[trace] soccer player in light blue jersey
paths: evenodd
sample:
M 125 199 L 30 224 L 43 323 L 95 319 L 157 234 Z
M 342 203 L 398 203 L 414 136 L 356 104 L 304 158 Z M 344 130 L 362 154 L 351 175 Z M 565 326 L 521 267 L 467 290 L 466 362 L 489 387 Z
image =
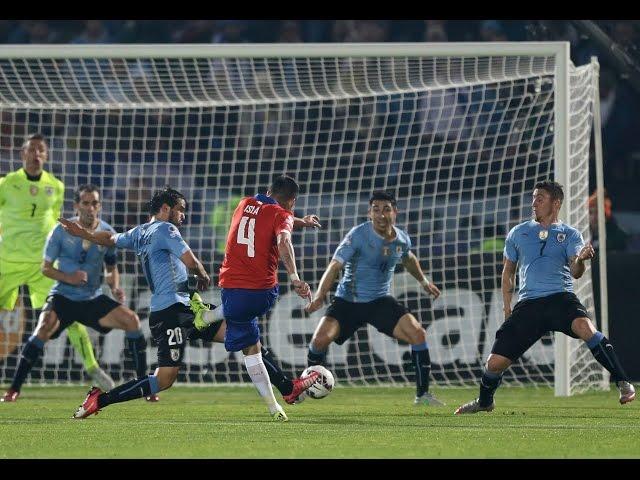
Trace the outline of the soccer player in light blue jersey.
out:
M 42 270 L 45 276 L 56 281 L 50 291 L 43 308 L 35 331 L 25 344 L 9 391 L 19 392 L 28 374 L 43 352 L 44 344 L 49 340 L 57 337 L 75 321 L 106 334 L 113 328 L 125 330 L 129 349 L 138 370 L 138 374 L 146 372 L 146 342 L 141 331 L 139 318 L 132 310 L 121 304 L 124 300 L 124 292 L 119 286 L 119 277 L 114 249 L 91 244 L 68 234 L 59 224 L 51 232 L 46 242 Z M 78 213 L 77 221 L 88 231 L 115 233 L 111 226 L 98 217 L 101 206 L 99 191 L 96 186 L 89 184 L 79 186 L 74 197 L 74 206 Z M 115 299 L 102 294 L 103 272 L 106 268 L 106 280 Z M 58 266 L 53 265 L 57 260 Z
M 150 203 L 151 221 L 123 233 L 108 231 L 91 232 L 76 222 L 59 219 L 65 230 L 71 234 L 99 245 L 129 249 L 135 251 L 140 261 L 152 294 L 150 305 L 149 325 L 154 339 L 158 345 L 158 367 L 153 374 L 131 380 L 107 392 L 95 387 L 90 390 L 85 400 L 72 417 L 80 419 L 93 414 L 110 404 L 123 402 L 152 395 L 171 386 L 177 378 L 188 338 L 214 339 L 222 322 L 217 322 L 203 330 L 196 330 L 193 324 L 194 314 L 190 307 L 191 298 L 188 282 L 188 269 L 196 274 L 199 289 L 204 290 L 210 285 L 210 278 L 203 266 L 183 239 L 178 229 L 184 221 L 187 204 L 184 196 L 176 190 L 167 187 L 155 194 Z
M 429 392 L 429 380 L 431 365 L 425 330 L 411 312 L 390 294 L 390 284 L 397 263 L 401 263 L 413 277 L 420 282 L 425 292 L 437 298 L 440 294 L 438 287 L 426 278 L 416 256 L 411 250 L 411 242 L 407 233 L 396 227 L 397 208 L 394 196 L 387 192 L 375 191 L 369 201 L 369 220 L 353 228 L 339 245 L 321 280 L 311 303 L 307 306 L 306 311 L 311 313 L 321 308 L 341 269 L 345 269 L 333 300 L 315 331 L 309 346 L 308 365 L 324 364 L 327 350 L 332 341 L 341 344 L 354 335 L 357 329 L 368 323 L 384 334 L 411 344 L 412 360 L 416 370 L 416 396 L 414 404 L 444 405 Z
M 562 186 L 558 182 L 544 181 L 535 185 L 532 206 L 534 219 L 519 224 L 510 231 L 505 242 L 502 287 L 505 322 L 499 328 L 480 383 L 480 397 L 459 407 L 454 414 L 466 414 L 495 409 L 494 394 L 501 382 L 503 372 L 548 331 L 558 331 L 575 338 L 584 340 L 597 361 L 611 373 L 611 378 L 619 388 L 619 404 L 625 404 L 635 399 L 635 390 L 623 369 L 609 340 L 594 327 L 584 307 L 574 293 L 572 277 L 578 279 L 584 274 L 586 261 L 594 257 L 595 253 L 593 247 L 584 241 L 579 231 L 559 220 L 558 216 L 564 197 Z M 517 265 L 520 278 L 519 300 L 512 310 L 511 303 Z

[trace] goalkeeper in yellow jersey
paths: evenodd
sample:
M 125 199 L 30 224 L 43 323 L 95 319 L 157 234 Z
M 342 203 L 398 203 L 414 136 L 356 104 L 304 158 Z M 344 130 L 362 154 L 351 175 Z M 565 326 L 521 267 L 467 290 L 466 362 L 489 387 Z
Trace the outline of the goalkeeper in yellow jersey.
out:
M 53 279 L 45 277 L 41 271 L 43 249 L 49 233 L 57 223 L 57 219 L 60 215 L 64 197 L 64 184 L 43 168 L 48 158 L 48 146 L 43 136 L 38 133 L 29 136 L 23 144 L 21 154 L 24 167 L 8 174 L 4 178 L 0 178 L 0 310 L 13 310 L 19 294 L 19 286 L 24 285 L 28 286 L 32 307 L 41 310 L 54 283 Z M 75 321 L 68 329 L 68 337 L 75 349 L 81 354 L 85 368 L 96 384 L 105 389 L 113 389 L 114 381 L 98 366 L 86 327 Z M 15 401 L 18 395 L 7 392 L 0 401 Z

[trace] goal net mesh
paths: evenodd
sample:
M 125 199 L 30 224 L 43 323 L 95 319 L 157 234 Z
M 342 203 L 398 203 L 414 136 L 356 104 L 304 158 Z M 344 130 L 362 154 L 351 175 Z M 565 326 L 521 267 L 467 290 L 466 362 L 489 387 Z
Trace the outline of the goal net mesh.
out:
M 443 292 L 435 302 L 422 291 L 418 283 L 399 265 L 392 281 L 393 294 L 409 307 L 427 329 L 435 385 L 476 385 L 502 318 L 500 283 L 503 240 L 510 228 L 531 216 L 531 193 L 536 182 L 554 177 L 554 140 L 555 62 L 553 56 L 405 57 L 333 58 L 84 58 L 0 59 L 0 174 L 21 168 L 20 148 L 27 134 L 40 131 L 49 140 L 50 156 L 46 168 L 66 184 L 64 216 L 73 216 L 72 193 L 79 184 L 94 183 L 102 190 L 102 218 L 120 232 L 148 220 L 148 201 L 154 191 L 168 184 L 184 193 L 190 204 L 182 235 L 217 280 L 231 214 L 240 198 L 265 191 L 274 177 L 284 173 L 294 176 L 303 188 L 295 208 L 296 215 L 318 214 L 324 227 L 294 233 L 293 240 L 301 277 L 315 288 L 338 243 L 352 227 L 367 220 L 368 199 L 373 190 L 388 189 L 398 197 L 398 227 L 407 231 L 424 270 Z M 343 345 L 331 345 L 327 362 L 340 384 L 412 384 L 410 347 L 365 326 Z M 570 67 L 570 152 L 565 189 L 567 223 L 579 229 L 588 241 L 588 162 L 592 123 L 594 67 Z M 289 374 L 299 374 L 306 364 L 307 345 L 323 311 L 307 316 L 302 303 L 288 288 L 285 271 L 280 269 L 281 297 L 268 317 L 261 319 L 262 340 Z M 189 341 L 181 383 L 248 382 L 240 353 L 226 353 L 223 344 Z M 35 328 L 36 316 L 24 295 L 16 311 L 0 313 L 0 382 L 10 383 L 22 344 Z M 64 335 L 46 345 L 44 358 L 32 369 L 31 383 L 76 383 L 86 377 L 81 362 Z M 554 357 L 553 336 L 546 335 L 505 373 L 505 384 L 553 385 Z M 147 339 L 150 291 L 134 253 L 120 251 L 119 264 L 128 305 L 139 314 Z M 135 375 L 125 359 L 123 331 L 101 335 L 91 331 L 100 364 L 118 381 Z M 571 341 L 571 394 L 607 384 L 602 370 L 579 341 Z M 576 294 L 594 315 L 594 306 L 590 269 L 576 284 Z M 148 353 L 150 368 L 155 368 L 156 348 L 151 341 Z M 219 292 L 212 288 L 204 299 L 218 303 Z

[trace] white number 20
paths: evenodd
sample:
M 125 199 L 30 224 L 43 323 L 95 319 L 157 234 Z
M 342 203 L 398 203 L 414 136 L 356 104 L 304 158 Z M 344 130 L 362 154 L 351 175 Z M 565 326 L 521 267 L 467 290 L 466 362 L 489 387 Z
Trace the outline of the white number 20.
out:
M 174 329 L 167 329 L 166 333 L 169 336 L 168 343 L 170 345 L 182 344 L 183 340 L 181 328 L 179 327 L 178 327 Z
M 248 257 L 255 257 L 254 238 L 255 218 L 250 218 L 244 215 L 241 219 L 237 235 L 237 244 L 247 244 L 247 253 Z M 248 229 L 247 236 L 245 236 L 245 228 L 247 224 L 248 220 Z

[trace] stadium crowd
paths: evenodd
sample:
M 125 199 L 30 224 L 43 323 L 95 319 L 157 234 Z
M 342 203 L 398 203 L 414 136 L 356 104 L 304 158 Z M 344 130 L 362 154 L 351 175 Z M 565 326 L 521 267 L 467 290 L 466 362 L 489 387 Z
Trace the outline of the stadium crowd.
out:
M 568 21 L 539 22 L 523 20 L 245 20 L 1 20 L 0 25 L 0 43 L 21 44 L 190 43 L 335 42 L 438 42 L 562 40 L 571 42 L 572 61 L 577 65 L 588 63 L 592 54 L 600 57 L 601 112 L 603 139 L 605 182 L 612 211 L 640 212 L 640 198 L 635 193 L 634 186 L 640 178 L 640 137 L 636 134 L 640 126 L 636 111 L 640 105 L 639 93 L 633 90 L 628 82 L 609 66 L 594 41 L 583 35 Z M 597 22 L 617 45 L 632 57 L 638 58 L 637 46 L 640 42 L 640 29 L 635 21 L 607 20 Z M 479 92 L 461 90 L 455 102 L 459 108 L 475 104 L 475 97 Z M 640 233 L 629 232 L 628 242 L 616 244 L 618 249 L 640 249 Z M 404 159 L 396 163 L 396 170 L 388 173 L 395 176 L 402 173 Z M 590 192 L 595 188 L 595 168 L 590 168 Z M 391 100 L 384 108 L 389 108 L 391 114 L 400 107 Z M 246 150 L 247 160 L 251 161 L 255 153 L 248 144 Z M 438 127 L 434 125 L 430 134 L 438 135 Z M 3 125 L 11 123 L 10 119 L 3 118 Z M 497 91 L 495 103 L 501 99 Z M 403 132 L 410 137 L 412 132 Z

